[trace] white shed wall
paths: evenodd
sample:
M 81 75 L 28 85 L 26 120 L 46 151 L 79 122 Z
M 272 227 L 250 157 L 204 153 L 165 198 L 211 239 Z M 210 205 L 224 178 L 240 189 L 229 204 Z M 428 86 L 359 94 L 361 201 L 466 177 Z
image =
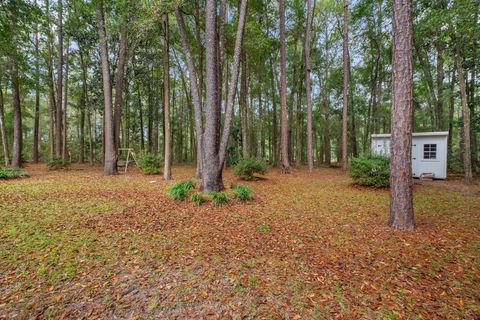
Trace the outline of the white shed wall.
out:
M 447 151 L 448 132 L 434 132 L 432 133 L 414 133 L 412 139 L 412 173 L 414 177 L 420 177 L 424 173 L 433 173 L 436 179 L 446 179 L 447 175 Z M 378 135 L 372 135 L 372 152 L 375 154 L 390 156 L 390 134 L 380 134 Z

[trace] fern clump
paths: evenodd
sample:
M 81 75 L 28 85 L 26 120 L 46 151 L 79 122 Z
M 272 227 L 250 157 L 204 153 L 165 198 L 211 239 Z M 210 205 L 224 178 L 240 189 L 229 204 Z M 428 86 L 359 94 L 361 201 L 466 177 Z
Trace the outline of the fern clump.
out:
M 267 172 L 267 164 L 264 159 L 252 158 L 244 158 L 239 160 L 237 164 L 235 165 L 234 170 L 234 175 L 238 176 L 244 180 L 254 180 L 255 178 L 254 174 L 257 173 L 263 175 Z
M 199 206 L 203 204 L 203 203 L 207 201 L 203 195 L 202 193 L 196 192 L 197 193 L 193 193 L 190 197 L 190 200 L 194 205 Z
M 248 186 L 240 184 L 241 185 L 235 185 L 233 188 L 233 192 L 235 197 L 240 200 L 243 201 L 249 201 L 253 199 L 253 195 L 254 195 L 253 191 Z
M 23 170 L 19 168 L 0 168 L 0 179 L 12 179 L 26 177 L 28 176 L 26 172 Z
M 190 180 L 186 180 L 188 181 L 181 181 L 173 184 L 168 188 L 167 192 L 169 196 L 175 200 L 182 201 L 184 201 L 187 197 L 189 191 L 195 187 L 195 183 Z
M 55 170 L 66 169 L 71 165 L 70 161 L 66 159 L 62 159 L 61 157 L 54 157 L 48 161 L 47 164 L 47 168 L 50 170 Z
M 223 191 L 224 192 L 211 192 L 210 194 L 212 197 L 212 202 L 213 202 L 215 206 L 220 207 L 227 203 L 228 203 L 229 200 L 227 192 Z

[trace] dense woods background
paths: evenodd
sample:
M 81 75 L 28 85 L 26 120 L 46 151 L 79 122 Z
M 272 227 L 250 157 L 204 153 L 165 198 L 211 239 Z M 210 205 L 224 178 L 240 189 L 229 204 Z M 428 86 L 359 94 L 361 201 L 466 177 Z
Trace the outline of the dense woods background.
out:
M 57 156 L 80 162 L 115 162 L 117 148 L 134 148 L 164 155 L 167 147 L 173 163 L 195 163 L 197 154 L 195 112 L 195 100 L 187 56 L 179 27 L 179 16 L 183 20 L 186 38 L 197 73 L 201 109 L 205 116 L 208 106 L 208 36 L 204 1 L 161 1 L 6 0 L 0 6 L 0 134 L 2 138 L 0 156 L 5 165 L 19 166 L 22 161 L 47 161 Z M 347 155 L 356 155 L 370 152 L 370 134 L 390 132 L 391 122 L 392 58 L 391 2 L 380 0 L 357 0 L 344 7 L 344 1 L 324 0 L 309 1 L 310 11 L 304 0 L 285 0 L 286 152 L 290 165 L 300 166 L 308 164 L 308 103 L 311 91 L 312 165 L 329 165 L 342 159 L 342 109 L 347 101 Z M 422 1 L 413 2 L 414 44 L 414 131 L 449 131 L 449 167 L 456 170 L 463 170 L 465 147 L 475 170 L 479 168 L 480 115 L 479 110 L 479 1 L 465 0 Z M 273 166 L 281 163 L 282 56 L 279 3 L 273 0 L 250 0 L 248 5 L 239 61 L 238 84 L 234 95 L 232 123 L 225 156 L 227 163 L 233 163 L 242 156 L 265 157 Z M 234 64 L 235 45 L 240 2 L 219 0 L 216 23 L 217 54 L 220 62 L 216 69 L 221 113 L 225 113 Z M 470 146 L 464 143 L 464 127 L 470 129 Z M 344 90 L 345 69 L 349 86 L 345 101 Z M 343 39 L 348 35 L 346 60 Z M 306 70 L 312 81 L 307 86 Z

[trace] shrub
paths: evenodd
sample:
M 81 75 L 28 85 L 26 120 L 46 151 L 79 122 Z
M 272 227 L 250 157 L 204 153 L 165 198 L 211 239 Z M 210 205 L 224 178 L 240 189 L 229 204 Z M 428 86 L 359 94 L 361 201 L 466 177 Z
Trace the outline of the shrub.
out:
M 254 199 L 253 198 L 253 192 L 248 186 L 244 185 L 237 185 L 233 187 L 233 192 L 235 197 L 240 200 L 242 201 L 246 201 Z
M 227 203 L 228 203 L 229 199 L 227 194 L 224 190 L 223 192 L 211 192 L 210 194 L 212 197 L 212 202 L 216 205 L 214 206 L 220 207 Z
M 56 170 L 63 169 L 67 169 L 70 165 L 71 164 L 69 160 L 60 158 L 61 157 L 54 157 L 47 162 L 47 168 L 50 170 Z
M 167 191 L 168 195 L 175 200 L 177 200 L 182 201 L 186 199 L 188 193 L 191 189 L 195 187 L 195 183 L 193 181 L 187 180 L 189 181 L 183 181 L 175 183 L 170 186 Z
M 12 179 L 26 177 L 28 176 L 26 172 L 23 170 L 19 168 L 0 168 L 0 179 Z
M 235 175 L 240 177 L 245 180 L 251 180 L 255 179 L 254 174 L 255 173 L 264 175 L 267 170 L 267 166 L 266 162 L 262 159 L 252 158 L 244 158 L 239 160 L 237 164 L 235 165 L 234 170 Z
M 350 159 L 349 172 L 350 177 L 352 178 L 355 184 L 378 188 L 389 187 L 390 181 L 389 158 L 384 156 L 372 155 L 365 155 L 358 157 L 353 157 Z
M 160 156 L 149 152 L 141 152 L 138 157 L 138 165 L 141 171 L 146 174 L 150 175 L 151 174 L 156 174 L 160 173 L 161 163 L 162 161 Z
M 205 202 L 206 202 L 206 200 L 204 196 L 200 193 L 196 192 L 191 195 L 190 200 L 194 205 L 199 206 Z

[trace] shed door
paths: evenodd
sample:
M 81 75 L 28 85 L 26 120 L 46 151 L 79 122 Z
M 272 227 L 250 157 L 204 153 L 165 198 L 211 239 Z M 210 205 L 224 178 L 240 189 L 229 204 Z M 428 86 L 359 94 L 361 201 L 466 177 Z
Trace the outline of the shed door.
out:
M 421 144 L 415 141 L 412 145 L 412 171 L 413 177 L 419 177 L 421 173 L 420 172 L 420 163 L 421 157 L 420 150 Z

